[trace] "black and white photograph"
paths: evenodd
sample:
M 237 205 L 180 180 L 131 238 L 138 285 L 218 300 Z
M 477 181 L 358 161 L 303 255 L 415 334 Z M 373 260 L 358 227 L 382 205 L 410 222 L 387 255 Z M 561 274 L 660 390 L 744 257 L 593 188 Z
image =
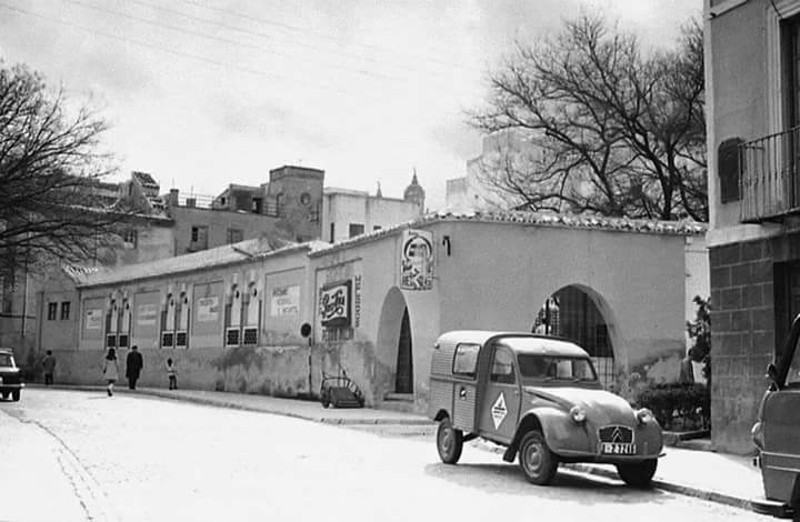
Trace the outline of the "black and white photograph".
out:
M 361 521 L 748 521 L 800 519 L 800 0 L 0 0 L 0 522 Z

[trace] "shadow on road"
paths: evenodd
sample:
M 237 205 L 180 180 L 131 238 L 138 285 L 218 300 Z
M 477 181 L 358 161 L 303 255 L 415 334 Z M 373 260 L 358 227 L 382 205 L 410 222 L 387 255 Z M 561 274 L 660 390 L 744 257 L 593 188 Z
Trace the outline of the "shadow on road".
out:
M 566 500 L 590 505 L 598 502 L 636 504 L 654 504 L 666 499 L 667 493 L 654 489 L 641 490 L 628 487 L 623 482 L 592 476 L 566 469 L 560 469 L 551 486 L 538 486 L 528 483 L 516 464 L 502 464 L 467 463 L 455 465 L 448 465 L 441 463 L 433 463 L 425 467 L 426 474 L 462 486 L 478 489 L 485 492 L 524 496 L 543 496 L 556 500 Z

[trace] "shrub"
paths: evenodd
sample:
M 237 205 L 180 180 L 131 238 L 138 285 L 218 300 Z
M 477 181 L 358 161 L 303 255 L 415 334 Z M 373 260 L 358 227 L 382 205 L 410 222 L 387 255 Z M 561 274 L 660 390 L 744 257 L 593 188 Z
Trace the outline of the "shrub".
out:
M 666 430 L 689 430 L 708 429 L 710 425 L 710 390 L 705 384 L 691 384 L 669 383 L 654 385 L 640 393 L 637 398 L 637 402 L 640 407 L 646 407 L 652 411 L 662 428 Z

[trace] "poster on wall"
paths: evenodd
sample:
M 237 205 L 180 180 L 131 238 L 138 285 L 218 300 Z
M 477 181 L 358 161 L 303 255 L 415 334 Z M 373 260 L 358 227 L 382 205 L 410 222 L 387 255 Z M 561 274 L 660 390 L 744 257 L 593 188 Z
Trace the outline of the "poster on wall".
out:
M 156 324 L 156 320 L 158 309 L 157 305 L 154 303 L 148 303 L 146 304 L 140 304 L 137 308 L 137 324 L 140 326 L 151 326 Z
M 270 314 L 274 317 L 280 317 L 294 315 L 298 315 L 300 311 L 300 285 L 290 285 L 288 286 L 282 286 L 273 288 L 271 294 Z
M 103 313 L 102 309 L 90 309 L 86 311 L 85 329 L 90 330 L 100 330 L 102 327 L 102 323 Z
M 320 291 L 320 311 L 321 324 L 325 327 L 343 327 L 350 326 L 351 322 L 351 308 L 350 304 L 351 298 L 351 280 L 329 284 L 322 287 Z
M 219 320 L 219 298 L 215 296 L 213 297 L 206 297 L 197 299 L 197 322 L 214 322 Z
M 410 229 L 403 232 L 401 250 L 401 261 L 400 288 L 408 290 L 431 290 L 433 280 L 433 246 L 432 233 L 427 231 Z

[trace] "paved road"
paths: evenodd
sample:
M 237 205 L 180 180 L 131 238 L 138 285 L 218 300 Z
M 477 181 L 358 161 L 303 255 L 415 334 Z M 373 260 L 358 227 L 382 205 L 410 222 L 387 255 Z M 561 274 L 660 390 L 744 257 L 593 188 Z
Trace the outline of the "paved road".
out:
M 509 520 L 550 518 L 558 521 L 685 520 L 723 521 L 774 519 L 745 511 L 663 492 L 632 490 L 615 481 L 607 481 L 561 472 L 552 488 L 529 486 L 515 465 L 502 463 L 497 455 L 469 447 L 458 467 L 439 463 L 432 440 L 406 432 L 392 437 L 383 426 L 378 434 L 272 415 L 216 408 L 128 395 L 106 397 L 100 393 L 28 389 L 19 403 L 0 402 L 0 520 L 16 521 L 198 521 L 241 520 L 314 521 Z

